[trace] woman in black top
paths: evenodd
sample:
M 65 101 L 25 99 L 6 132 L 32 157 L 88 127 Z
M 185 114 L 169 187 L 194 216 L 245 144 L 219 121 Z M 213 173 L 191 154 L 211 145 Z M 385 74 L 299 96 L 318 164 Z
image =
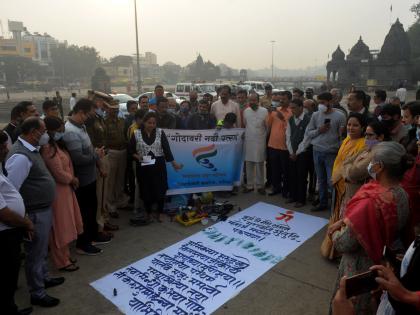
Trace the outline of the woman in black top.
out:
M 157 208 L 158 212 L 156 218 L 158 222 L 161 222 L 161 214 L 163 210 L 166 192 L 168 188 L 167 179 L 166 162 L 170 162 L 175 170 L 181 169 L 182 165 L 178 164 L 174 159 L 166 136 L 162 129 L 156 127 L 157 115 L 153 112 L 148 112 L 143 119 L 143 123 L 140 129 L 136 130 L 130 141 L 130 151 L 134 159 L 137 161 L 136 166 L 137 179 L 140 190 L 140 197 L 143 201 L 149 220 L 153 205 L 157 203 Z M 151 162 L 147 163 L 145 156 L 151 156 Z

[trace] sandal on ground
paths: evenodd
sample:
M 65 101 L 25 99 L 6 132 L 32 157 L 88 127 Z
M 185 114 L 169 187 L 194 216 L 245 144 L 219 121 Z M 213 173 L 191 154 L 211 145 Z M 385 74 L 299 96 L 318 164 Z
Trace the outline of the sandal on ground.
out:
M 70 264 L 62 268 L 59 268 L 59 271 L 73 272 L 79 270 L 79 267 L 77 266 L 73 263 Z

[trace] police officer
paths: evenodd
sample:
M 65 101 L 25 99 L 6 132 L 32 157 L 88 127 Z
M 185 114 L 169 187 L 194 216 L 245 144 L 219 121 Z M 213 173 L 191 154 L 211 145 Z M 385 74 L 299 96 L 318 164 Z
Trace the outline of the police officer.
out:
M 125 129 L 125 123 L 124 119 L 118 117 L 119 107 L 119 103 L 117 100 L 113 100 L 108 103 L 105 103 L 106 116 L 104 120 L 105 128 L 105 146 L 108 151 L 107 155 L 109 168 L 108 173 L 107 187 L 106 204 L 108 205 L 110 213 L 117 213 L 117 208 L 125 208 L 128 206 L 129 198 L 124 192 L 124 183 L 127 159 L 127 141 Z
M 272 87 L 270 84 L 266 84 L 265 87 L 265 94 L 260 100 L 260 106 L 265 107 L 266 109 L 270 108 L 272 101 Z

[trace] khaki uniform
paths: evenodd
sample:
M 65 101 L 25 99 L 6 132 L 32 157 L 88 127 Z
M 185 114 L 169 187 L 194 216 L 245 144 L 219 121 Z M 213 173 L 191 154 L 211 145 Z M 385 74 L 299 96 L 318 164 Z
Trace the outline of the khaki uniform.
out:
M 106 200 L 109 211 L 116 211 L 117 208 L 122 208 L 128 206 L 129 198 L 124 192 L 124 184 L 127 160 L 127 142 L 125 132 L 125 121 L 121 118 L 106 117 L 104 122 L 105 124 L 105 145 L 108 150 L 107 158 L 108 158 L 109 167 L 107 185 L 107 193 Z
M 266 95 L 262 97 L 261 96 L 260 102 L 260 106 L 265 107 L 267 109 L 269 109 L 271 105 L 272 99 Z
M 106 196 L 108 195 L 107 188 L 108 177 L 104 178 L 100 176 L 99 172 L 98 172 L 96 184 L 97 201 L 98 205 L 97 210 L 97 222 L 99 226 L 103 227 L 105 223 L 109 221 L 109 213 L 108 211 L 110 207 L 106 205 Z M 105 124 L 104 119 L 100 116 L 96 114 L 94 118 L 90 118 L 86 124 L 86 129 L 88 133 L 91 140 L 93 147 L 98 148 L 105 147 Z M 101 159 L 101 163 L 103 171 L 107 174 L 109 174 L 109 170 L 108 155 Z

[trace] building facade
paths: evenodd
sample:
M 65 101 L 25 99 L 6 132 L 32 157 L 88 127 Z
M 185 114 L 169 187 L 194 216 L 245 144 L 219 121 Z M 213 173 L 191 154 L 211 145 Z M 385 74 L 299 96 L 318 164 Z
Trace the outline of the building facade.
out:
M 401 23 L 397 20 L 391 27 L 391 28 L 385 39 L 380 51 L 370 50 L 361 37 L 358 41 L 351 49 L 347 57 L 339 46 L 333 54 L 331 59 L 327 64 L 327 81 L 337 86 L 344 87 L 348 87 L 352 85 L 361 86 L 375 86 L 387 88 L 392 88 L 403 82 L 409 82 L 411 78 L 410 61 L 410 45 L 408 37 Z

